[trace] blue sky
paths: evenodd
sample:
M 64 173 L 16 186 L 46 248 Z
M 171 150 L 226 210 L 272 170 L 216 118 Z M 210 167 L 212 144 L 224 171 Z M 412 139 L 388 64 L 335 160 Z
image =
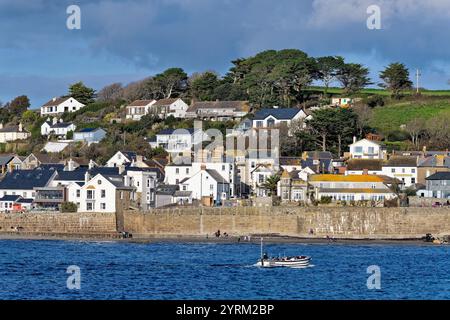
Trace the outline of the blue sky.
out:
M 98 90 L 105 85 L 115 82 L 126 83 L 146 77 L 172 66 L 181 67 L 188 72 L 215 70 L 223 74 L 230 66 L 230 61 L 239 57 L 245 57 L 267 49 L 298 48 L 313 56 L 342 55 L 349 61 L 363 63 L 370 68 L 373 81 L 379 83 L 377 73 L 390 62 L 399 61 L 405 63 L 412 71 L 421 68 L 423 86 L 432 89 L 447 89 L 450 76 L 450 43 L 448 34 L 450 29 L 450 1 L 446 0 L 192 0 L 91 0 L 87 1 L 43 0 L 0 0 L 0 101 L 6 102 L 18 95 L 25 94 L 29 96 L 34 108 L 53 97 L 65 94 L 70 83 L 81 80 Z M 81 8 L 81 30 L 66 29 L 67 7 L 74 4 Z M 381 10 L 381 30 L 369 30 L 366 25 L 368 5 L 377 4 Z

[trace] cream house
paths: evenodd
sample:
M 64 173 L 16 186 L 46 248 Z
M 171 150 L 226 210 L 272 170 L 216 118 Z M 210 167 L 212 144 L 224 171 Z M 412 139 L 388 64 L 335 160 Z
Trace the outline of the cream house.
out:
M 61 114 L 67 112 L 75 112 L 79 110 L 85 106 L 85 105 L 81 103 L 72 97 L 64 97 L 56 98 L 56 97 L 45 103 L 41 108 L 41 116 L 54 115 Z
M 3 127 L 3 124 L 0 124 L 0 143 L 2 143 L 19 140 L 23 140 L 29 138 L 31 135 L 31 133 L 24 129 L 21 123 L 19 125 L 15 125 L 6 127 Z

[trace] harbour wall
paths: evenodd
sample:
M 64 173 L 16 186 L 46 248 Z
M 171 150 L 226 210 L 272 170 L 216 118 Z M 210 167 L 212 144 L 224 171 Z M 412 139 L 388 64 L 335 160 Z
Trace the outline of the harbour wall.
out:
M 113 237 L 117 235 L 116 215 L 111 213 L 76 213 L 40 212 L 38 213 L 0 213 L 0 234 L 44 235 L 50 235 L 90 237 Z
M 55 236 L 104 237 L 118 237 L 118 228 L 131 233 L 136 237 L 177 237 L 188 236 L 202 237 L 211 236 L 218 230 L 234 236 L 261 234 L 300 237 L 310 237 L 310 230 L 314 230 L 314 236 L 321 237 L 328 235 L 338 238 L 359 239 L 405 239 L 419 238 L 428 233 L 436 235 L 450 235 L 450 208 L 375 208 L 331 207 L 236 207 L 234 208 L 177 208 L 145 212 L 127 211 L 119 215 L 111 213 L 0 213 L 0 235 L 11 234 Z
M 386 208 L 320 207 L 307 208 L 295 207 L 272 207 L 268 208 L 242 207 L 235 208 L 191 208 L 159 210 L 155 210 L 145 213 L 128 211 L 124 213 L 124 226 L 125 230 L 139 236 L 211 236 L 218 230 L 233 235 L 266 234 L 299 237 L 310 237 L 309 231 L 313 230 L 315 236 L 322 236 L 331 235 L 338 238 L 369 239 L 400 239 L 419 238 L 428 233 L 436 235 L 450 235 L 450 208 Z

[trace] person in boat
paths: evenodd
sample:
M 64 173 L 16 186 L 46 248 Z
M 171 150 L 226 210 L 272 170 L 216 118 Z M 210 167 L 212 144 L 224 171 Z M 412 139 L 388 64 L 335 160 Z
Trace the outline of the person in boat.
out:
M 263 256 L 263 260 L 268 260 L 269 258 L 267 253 L 264 253 Z

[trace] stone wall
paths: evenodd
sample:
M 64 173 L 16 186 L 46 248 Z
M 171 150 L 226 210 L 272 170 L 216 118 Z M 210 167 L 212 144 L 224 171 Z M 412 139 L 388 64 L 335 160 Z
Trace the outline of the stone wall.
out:
M 20 232 L 34 234 L 46 233 L 59 234 L 97 234 L 116 233 L 116 219 L 115 214 L 107 213 L 26 213 L 22 214 L 18 213 L 0 213 L 0 233 Z
M 313 229 L 316 236 L 332 235 L 336 237 L 347 238 L 417 238 L 429 233 L 446 235 L 450 233 L 450 209 L 446 208 L 337 208 L 330 207 L 326 208 L 274 207 L 270 208 L 238 207 L 236 208 L 198 208 L 155 210 L 147 213 L 129 212 L 124 213 L 124 226 L 125 230 L 138 235 L 169 236 L 179 235 L 190 236 L 202 236 L 211 235 L 219 229 L 232 235 L 263 234 L 273 234 L 304 237 L 308 236 L 309 230 Z

